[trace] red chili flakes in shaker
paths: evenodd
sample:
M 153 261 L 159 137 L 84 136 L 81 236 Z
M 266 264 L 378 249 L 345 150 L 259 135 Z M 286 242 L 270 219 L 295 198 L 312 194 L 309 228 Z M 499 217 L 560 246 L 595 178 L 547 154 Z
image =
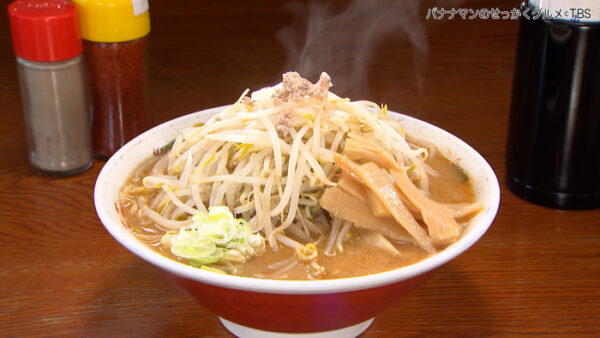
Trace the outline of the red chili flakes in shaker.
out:
M 83 42 L 90 74 L 93 108 L 93 144 L 97 158 L 108 158 L 127 142 L 145 130 L 149 126 L 145 108 L 144 79 L 144 57 L 146 41 L 146 37 L 131 41 L 116 43 L 100 43 L 84 40 Z

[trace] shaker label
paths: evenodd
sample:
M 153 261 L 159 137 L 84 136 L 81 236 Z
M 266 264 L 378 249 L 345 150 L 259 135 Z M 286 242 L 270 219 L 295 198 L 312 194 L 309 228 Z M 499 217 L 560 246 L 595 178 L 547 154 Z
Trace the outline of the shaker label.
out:
M 149 10 L 149 5 L 148 0 L 130 0 L 132 1 L 134 16 L 137 16 Z

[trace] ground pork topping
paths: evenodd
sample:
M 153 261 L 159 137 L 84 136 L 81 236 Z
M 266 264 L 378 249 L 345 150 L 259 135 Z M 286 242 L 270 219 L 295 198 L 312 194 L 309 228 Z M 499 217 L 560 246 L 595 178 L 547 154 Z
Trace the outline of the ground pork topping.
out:
M 322 72 L 319 79 L 317 83 L 315 83 L 309 91 L 308 94 L 310 96 L 322 98 L 326 98 L 330 87 L 332 86 L 331 81 L 331 79 L 327 73 L 323 72 Z
M 291 112 L 287 111 L 289 112 L 284 112 L 280 113 L 277 117 L 275 128 L 280 138 L 284 138 L 288 136 L 291 128 L 292 128 L 292 121 L 291 121 L 293 116 Z
M 326 98 L 328 90 L 331 86 L 331 78 L 324 72 L 322 73 L 318 82 L 314 85 L 309 81 L 303 78 L 296 72 L 289 72 L 284 74 L 281 88 L 277 89 L 274 94 L 273 97 L 276 103 L 281 103 L 286 102 L 291 99 L 301 98 L 307 96 L 322 98 Z

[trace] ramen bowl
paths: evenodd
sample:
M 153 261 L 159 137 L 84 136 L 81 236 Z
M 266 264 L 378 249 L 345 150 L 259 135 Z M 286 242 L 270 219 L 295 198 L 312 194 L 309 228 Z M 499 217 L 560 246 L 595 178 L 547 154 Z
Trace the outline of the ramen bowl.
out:
M 463 253 L 483 235 L 492 223 L 498 209 L 500 196 L 498 181 L 492 169 L 482 156 L 467 144 L 451 134 L 430 124 L 402 114 L 393 113 L 401 121 L 406 132 L 420 139 L 426 139 L 437 146 L 439 152 L 462 167 L 469 177 L 473 186 L 476 200 L 484 204 L 485 209 L 471 219 L 460 239 L 440 252 L 414 264 L 384 272 L 356 277 L 324 280 L 268 280 L 220 274 L 192 267 L 163 256 L 141 242 L 124 227 L 121 213 L 118 206 L 119 191 L 136 167 L 152 156 L 153 150 L 170 140 L 180 131 L 199 122 L 203 122 L 224 108 L 220 107 L 189 114 L 164 123 L 144 133 L 128 143 L 109 159 L 98 176 L 94 193 L 95 205 L 99 218 L 107 230 L 117 241 L 134 254 L 161 269 L 170 281 L 185 290 L 204 306 L 215 313 L 226 328 L 236 335 L 264 337 L 284 333 L 297 333 L 330 336 L 355 336 L 366 330 L 378 313 L 391 306 L 407 293 L 421 283 L 429 273 Z

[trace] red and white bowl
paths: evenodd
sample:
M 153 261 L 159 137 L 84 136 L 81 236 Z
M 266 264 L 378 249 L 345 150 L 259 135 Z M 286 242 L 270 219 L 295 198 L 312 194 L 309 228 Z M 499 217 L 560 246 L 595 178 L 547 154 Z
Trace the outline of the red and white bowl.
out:
M 218 107 L 186 115 L 164 123 L 142 134 L 124 146 L 108 160 L 99 175 L 95 186 L 94 197 L 97 214 L 105 227 L 115 239 L 134 254 L 163 270 L 171 281 L 186 290 L 203 305 L 216 313 L 227 328 L 236 335 L 264 337 L 271 333 L 316 333 L 328 336 L 356 336 L 366 329 L 379 312 L 391 306 L 408 292 L 421 283 L 430 272 L 461 254 L 475 243 L 488 229 L 497 213 L 500 197 L 499 185 L 493 170 L 483 157 L 467 144 L 451 134 L 437 127 L 406 115 L 393 113 L 402 122 L 406 132 L 435 144 L 440 152 L 459 164 L 466 171 L 474 186 L 476 199 L 485 205 L 485 209 L 471 220 L 463 235 L 459 240 L 442 251 L 422 261 L 399 269 L 357 277 L 327 280 L 294 281 L 280 280 L 266 280 L 218 274 L 194 268 L 162 256 L 135 238 L 122 224 L 122 216 L 116 206 L 120 189 L 137 166 L 152 155 L 153 150 L 171 139 L 180 131 L 199 122 L 203 122 L 224 108 Z

